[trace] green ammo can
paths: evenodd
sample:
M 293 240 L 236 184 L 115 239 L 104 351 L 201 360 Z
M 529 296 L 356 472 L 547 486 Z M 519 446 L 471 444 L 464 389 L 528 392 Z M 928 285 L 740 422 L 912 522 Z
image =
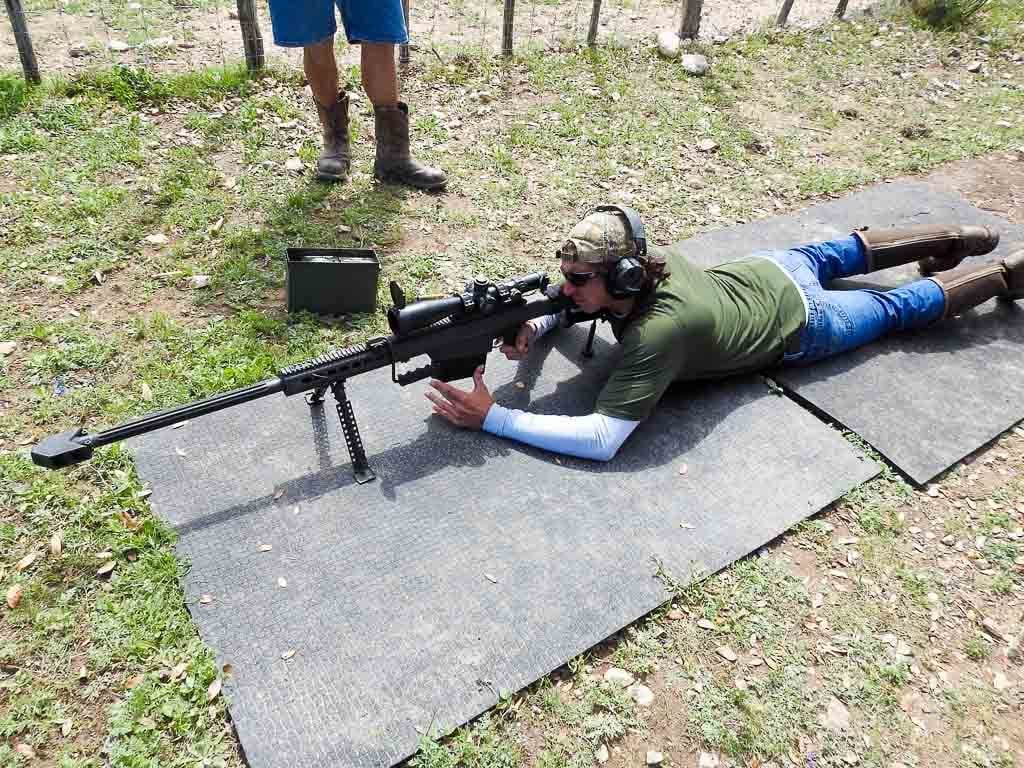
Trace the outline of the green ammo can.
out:
M 286 280 L 287 309 L 289 313 L 304 310 L 317 314 L 330 315 L 373 311 L 376 307 L 377 288 L 380 266 L 376 252 L 371 249 L 337 248 L 288 248 Z

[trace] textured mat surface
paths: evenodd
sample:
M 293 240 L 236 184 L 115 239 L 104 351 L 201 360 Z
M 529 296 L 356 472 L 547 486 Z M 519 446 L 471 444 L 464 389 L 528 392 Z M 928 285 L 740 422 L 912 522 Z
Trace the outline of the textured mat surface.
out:
M 874 474 L 878 468 L 813 416 L 753 376 L 708 388 L 673 392 L 608 465 L 561 458 L 482 434 L 460 432 L 430 416 L 422 385 L 400 389 L 381 370 L 348 383 L 377 482 L 356 486 L 333 408 L 313 414 L 301 398 L 270 397 L 131 441 L 141 475 L 153 490 L 153 509 L 179 531 L 179 553 L 192 562 L 184 585 L 202 637 L 235 672 L 227 686 L 231 714 L 249 762 L 253 767 L 387 766 L 413 753 L 422 732 L 463 723 L 496 703 L 500 689 L 518 690 L 653 609 L 667 596 L 655 573 L 658 562 L 676 579 L 718 569 L 754 550 Z M 576 327 L 542 341 L 529 363 L 512 364 L 493 354 L 486 377 L 500 403 L 554 413 L 587 413 L 616 350 L 600 338 L 596 358 L 579 367 L 584 328 Z
M 994 300 L 972 312 L 918 332 L 896 335 L 851 353 L 804 368 L 788 368 L 771 374 L 778 382 L 808 404 L 857 433 L 916 482 L 923 484 L 1024 417 L 1024 304 L 1000 304 Z M 836 201 L 809 208 L 792 216 L 772 218 L 690 239 L 693 259 L 709 266 L 762 248 L 781 248 L 842 235 L 865 225 L 877 229 L 893 226 L 950 222 L 994 225 L 1003 235 L 996 252 L 964 263 L 983 263 L 1024 247 L 1024 228 L 973 207 L 966 200 L 917 184 L 884 184 Z M 893 287 L 919 278 L 915 266 L 904 266 L 838 282 L 836 287 Z

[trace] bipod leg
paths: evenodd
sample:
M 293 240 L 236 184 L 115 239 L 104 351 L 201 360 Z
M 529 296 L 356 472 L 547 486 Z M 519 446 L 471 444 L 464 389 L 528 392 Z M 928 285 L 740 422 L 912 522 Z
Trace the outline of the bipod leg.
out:
M 306 393 L 305 400 L 310 406 L 324 403 L 327 386 L 326 386 L 316 388 L 313 392 Z
M 338 414 L 341 422 L 342 430 L 353 465 L 353 473 L 357 483 L 361 484 L 375 480 L 375 474 L 369 466 L 361 439 L 351 403 L 347 397 L 344 380 L 338 380 L 331 384 L 331 390 L 336 400 Z
M 589 331 L 588 337 L 582 354 L 584 358 L 589 358 L 593 357 L 593 347 L 597 325 L 597 320 L 594 320 Z

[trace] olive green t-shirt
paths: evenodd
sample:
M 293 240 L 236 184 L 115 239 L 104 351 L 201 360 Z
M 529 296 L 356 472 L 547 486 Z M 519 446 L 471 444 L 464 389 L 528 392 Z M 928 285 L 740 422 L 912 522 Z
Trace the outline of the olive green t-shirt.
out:
M 674 247 L 654 248 L 666 257 L 669 276 L 656 287 L 635 316 L 612 322 L 612 327 L 624 350 L 620 361 L 599 395 L 596 411 L 610 417 L 634 421 L 641 421 L 649 415 L 669 385 L 675 382 L 721 377 L 769 366 L 782 358 L 786 338 L 801 327 L 805 320 L 804 301 L 797 287 L 778 264 L 762 257 L 751 257 L 704 269 L 690 262 Z

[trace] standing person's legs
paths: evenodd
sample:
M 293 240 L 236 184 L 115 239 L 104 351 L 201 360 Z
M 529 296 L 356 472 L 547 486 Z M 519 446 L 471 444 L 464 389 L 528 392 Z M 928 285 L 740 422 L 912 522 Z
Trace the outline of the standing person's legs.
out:
M 395 45 L 391 43 L 373 43 L 363 42 L 361 46 L 361 71 L 363 88 L 374 107 L 395 107 L 399 100 L 397 72 L 395 60 Z
M 339 97 L 337 65 L 334 50 L 334 36 L 332 35 L 329 39 L 303 47 L 303 61 L 304 73 L 312 91 L 313 97 L 317 103 L 329 108 Z
M 444 186 L 448 179 L 442 170 L 423 165 L 411 156 L 409 135 L 410 123 L 407 105 L 399 99 L 394 46 L 408 41 L 402 0 L 337 0 L 349 42 L 361 44 L 362 84 L 374 108 L 376 149 L 374 176 L 379 180 L 403 184 L 431 191 Z
M 348 128 L 348 101 L 344 93 L 339 92 L 337 68 L 334 52 L 334 39 L 336 24 L 334 4 L 329 0 L 269 0 L 269 5 L 275 44 L 285 47 L 303 47 L 303 61 L 304 71 L 313 94 L 323 132 L 324 150 L 317 162 L 317 177 L 325 180 L 342 181 L 349 175 L 350 155 Z

